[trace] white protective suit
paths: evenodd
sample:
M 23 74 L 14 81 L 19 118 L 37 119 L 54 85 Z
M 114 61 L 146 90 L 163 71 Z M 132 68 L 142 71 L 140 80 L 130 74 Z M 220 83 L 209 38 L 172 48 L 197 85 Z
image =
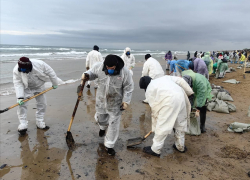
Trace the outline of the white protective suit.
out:
M 16 97 L 18 98 L 22 98 L 26 99 L 41 92 L 45 90 L 44 86 L 45 82 L 51 81 L 53 86 L 57 86 L 58 82 L 56 74 L 52 68 L 47 64 L 44 62 L 40 60 L 30 60 L 32 64 L 32 71 L 29 73 L 23 73 L 18 71 L 18 65 L 15 66 L 13 70 L 13 81 L 16 93 Z M 47 101 L 46 103 L 46 98 L 45 94 L 43 94 L 37 97 L 36 98 L 37 103 L 36 120 L 36 125 L 40 128 L 45 128 L 44 116 L 46 109 Z M 28 128 L 27 114 L 27 110 L 28 102 L 26 102 L 22 105 L 19 105 L 18 108 L 17 113 L 20 123 L 19 127 L 18 125 L 18 130 L 23 130 Z
M 191 106 L 189 100 L 187 96 L 189 96 L 194 93 L 190 87 L 185 80 L 179 77 L 169 76 L 165 76 L 151 81 L 147 88 L 146 93 L 146 97 L 148 101 L 151 108 L 152 114 L 152 131 L 156 133 L 153 139 L 153 144 L 151 148 L 155 153 L 160 154 L 162 148 L 164 144 L 164 140 L 166 139 L 167 135 L 172 133 L 173 128 L 175 128 L 175 144 L 178 150 L 184 151 L 185 136 L 185 132 L 189 131 L 190 118 Z
M 152 78 L 152 79 L 156 79 L 160 77 L 164 76 L 164 72 L 161 65 L 160 64 L 157 60 L 151 57 L 147 59 L 143 66 L 142 74 L 142 78 L 144 76 L 148 76 Z
M 86 67 L 89 67 L 91 69 L 95 63 L 99 62 L 103 62 L 103 58 L 100 52 L 96 50 L 93 50 L 89 52 L 86 58 Z M 95 83 L 95 87 L 99 86 L 98 85 L 96 81 L 93 83 Z M 91 83 L 91 81 L 88 81 L 89 86 Z
M 130 104 L 134 87 L 134 83 L 131 75 L 128 69 L 124 67 L 120 70 L 120 74 L 116 75 L 106 75 L 103 69 L 104 63 L 96 63 L 91 69 L 86 72 L 89 76 L 89 80 L 93 80 L 97 79 L 98 87 L 96 94 L 96 111 L 95 118 L 99 125 L 101 130 L 105 130 L 108 128 L 105 138 L 104 145 L 108 148 L 113 148 L 117 139 L 118 140 L 121 115 L 120 105 L 124 102 Z M 124 64 L 122 60 L 121 58 L 122 63 Z
M 129 51 L 131 54 L 131 49 L 128 47 L 126 47 L 122 56 L 121 57 L 123 60 L 125 64 L 125 68 L 126 66 L 130 71 L 131 75 L 133 75 L 132 67 L 133 69 L 135 65 L 135 59 L 134 55 L 130 54 L 129 56 L 125 55 L 127 54 L 125 53 Z

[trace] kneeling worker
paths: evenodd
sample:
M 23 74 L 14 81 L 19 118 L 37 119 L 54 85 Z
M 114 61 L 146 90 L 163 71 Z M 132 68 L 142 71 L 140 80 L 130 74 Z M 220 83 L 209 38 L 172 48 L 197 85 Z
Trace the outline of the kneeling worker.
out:
M 160 78 L 153 80 L 148 76 L 140 78 L 140 88 L 146 90 L 146 97 L 151 108 L 152 114 L 152 130 L 155 134 L 152 146 L 144 147 L 143 152 L 159 157 L 161 153 L 161 149 L 163 148 L 164 142 L 167 136 L 172 133 L 173 128 L 175 128 L 175 144 L 172 146 L 178 151 L 183 153 L 187 150 L 184 144 L 185 142 L 185 134 L 189 129 L 191 106 L 188 97 L 193 94 L 193 90 L 190 87 L 186 82 L 186 81 L 179 77 L 168 76 L 164 76 Z
M 96 94 L 96 111 L 95 118 L 98 123 L 100 127 L 99 136 L 102 137 L 105 135 L 106 128 L 107 132 L 105 137 L 104 144 L 109 155 L 115 156 L 114 145 L 118 138 L 119 134 L 119 130 L 122 111 L 126 109 L 131 100 L 134 87 L 134 83 L 130 71 L 124 66 L 124 62 L 119 56 L 113 55 L 108 55 L 105 59 L 105 61 L 96 63 L 93 67 L 82 75 L 82 79 L 89 80 L 91 81 L 97 79 L 98 87 Z

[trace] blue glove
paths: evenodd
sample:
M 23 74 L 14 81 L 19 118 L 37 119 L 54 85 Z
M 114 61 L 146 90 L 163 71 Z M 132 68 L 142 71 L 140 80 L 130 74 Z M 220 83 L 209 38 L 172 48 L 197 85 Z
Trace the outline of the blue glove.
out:
M 19 105 L 23 105 L 24 104 L 23 99 L 18 99 L 18 103 Z
M 54 90 L 55 89 L 59 87 L 58 86 L 52 86 Z

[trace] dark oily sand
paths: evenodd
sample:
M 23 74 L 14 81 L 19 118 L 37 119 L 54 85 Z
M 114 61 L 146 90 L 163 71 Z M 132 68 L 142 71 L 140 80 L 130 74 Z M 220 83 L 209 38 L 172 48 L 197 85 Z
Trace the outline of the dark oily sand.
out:
M 115 146 L 116 156 L 112 157 L 107 155 L 104 145 L 104 138 L 98 136 L 99 128 L 94 119 L 95 109 L 95 97 L 96 91 L 92 85 L 90 90 L 85 89 L 83 93 L 83 101 L 80 102 L 75 118 L 70 131 L 76 144 L 74 151 L 69 150 L 66 141 L 65 136 L 74 107 L 77 96 L 76 91 L 79 82 L 61 86 L 57 89 L 47 93 L 47 102 L 46 123 L 51 128 L 47 131 L 40 130 L 36 128 L 35 120 L 36 104 L 35 100 L 30 100 L 28 115 L 29 124 L 27 135 L 23 137 L 19 137 L 17 130 L 18 123 L 16 112 L 16 108 L 0 114 L 0 165 L 8 164 L 0 170 L 0 179 L 7 180 L 21 179 L 38 180 L 46 180 L 53 179 L 64 180 L 73 179 L 90 180 L 95 179 L 99 180 L 108 179 L 140 180 L 163 179 L 172 179 L 176 180 L 183 179 L 187 180 L 192 179 L 209 179 L 213 180 L 222 179 L 245 180 L 249 179 L 248 174 L 250 170 L 250 154 L 245 154 L 250 152 L 249 140 L 250 132 L 241 134 L 228 132 L 227 128 L 229 124 L 237 121 L 244 123 L 249 123 L 249 117 L 247 117 L 250 95 L 249 91 L 250 87 L 250 75 L 246 73 L 246 79 L 243 78 L 243 70 L 238 70 L 232 73 L 227 73 L 225 79 L 215 79 L 211 76 L 211 82 L 217 85 L 223 85 L 225 89 L 229 91 L 235 101 L 234 102 L 237 108 L 236 112 L 228 114 L 224 114 L 213 112 L 208 112 L 206 126 L 207 132 L 198 136 L 192 136 L 186 135 L 185 139 L 185 143 L 188 149 L 187 153 L 179 153 L 173 150 L 174 137 L 173 133 L 166 138 L 164 146 L 162 150 L 161 158 L 153 157 L 142 152 L 143 147 L 152 145 L 153 135 L 149 136 L 143 143 L 131 149 L 127 149 L 127 140 L 136 137 L 142 137 L 151 130 L 151 111 L 148 105 L 140 102 L 145 99 L 144 90 L 139 89 L 139 81 L 142 69 L 142 63 L 138 63 L 134 69 L 134 75 L 135 89 L 131 103 L 127 110 L 122 112 L 119 138 Z M 15 95 L 1 96 L 0 110 L 16 103 Z M 242 82 L 239 84 L 226 84 L 221 82 L 228 79 L 236 79 Z M 165 61 L 160 57 L 156 57 L 160 62 L 165 70 Z M 232 66 L 236 69 L 236 64 Z M 80 77 L 82 72 L 78 72 Z

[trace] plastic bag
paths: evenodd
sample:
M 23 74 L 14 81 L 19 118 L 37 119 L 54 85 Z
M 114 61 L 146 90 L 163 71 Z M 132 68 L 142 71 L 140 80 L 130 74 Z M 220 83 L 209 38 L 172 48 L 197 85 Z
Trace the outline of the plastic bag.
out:
M 207 110 L 212 111 L 217 103 L 215 101 L 211 101 L 209 102 L 208 102 L 207 106 Z
M 190 123 L 189 132 L 186 134 L 193 135 L 200 135 L 201 133 L 199 124 L 198 120 L 199 119 L 195 117 L 195 112 L 191 112 L 190 115 Z
M 218 92 L 217 97 L 219 100 L 230 101 L 234 101 L 232 97 L 227 93 L 225 92 Z
M 222 100 L 217 99 L 215 100 L 216 104 L 213 110 L 213 111 L 218 112 L 225 113 L 229 114 L 229 111 L 227 103 Z
M 228 106 L 229 112 L 236 112 L 236 106 L 234 104 L 227 102 L 226 102 Z
M 216 98 L 219 91 L 219 89 L 212 89 L 211 93 L 214 99 L 215 98 Z

